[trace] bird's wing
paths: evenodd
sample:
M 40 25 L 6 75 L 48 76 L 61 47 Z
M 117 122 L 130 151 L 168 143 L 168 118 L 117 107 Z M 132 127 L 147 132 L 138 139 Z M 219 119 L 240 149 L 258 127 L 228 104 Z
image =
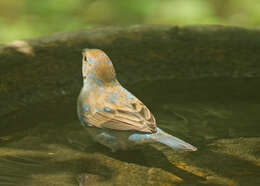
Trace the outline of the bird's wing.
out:
M 154 117 L 147 107 L 139 100 L 137 98 L 133 98 L 130 103 L 117 105 L 118 104 L 105 104 L 103 109 L 101 109 L 97 110 L 94 114 L 90 114 L 86 116 L 87 122 L 94 126 L 102 128 L 106 128 L 118 130 L 122 130 L 126 131 L 129 130 L 133 130 L 145 132 L 155 132 L 156 130 L 156 122 Z

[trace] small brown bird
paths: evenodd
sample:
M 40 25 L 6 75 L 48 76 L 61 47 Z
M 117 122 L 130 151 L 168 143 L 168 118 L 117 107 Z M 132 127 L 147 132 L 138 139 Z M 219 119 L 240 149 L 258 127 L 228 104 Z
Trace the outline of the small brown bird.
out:
M 196 151 L 197 148 L 163 131 L 156 126 L 156 121 L 153 115 L 149 110 L 142 102 L 126 89 L 118 82 L 114 68 L 112 63 L 108 56 L 101 50 L 97 49 L 84 49 L 82 53 L 83 57 L 82 65 L 83 85 L 78 100 L 78 107 L 77 105 L 78 116 L 82 125 L 87 128 L 87 130 L 94 140 L 108 147 L 113 151 L 120 149 L 127 149 L 139 144 L 148 143 L 159 142 L 169 146 L 174 149 L 178 149 L 192 151 Z

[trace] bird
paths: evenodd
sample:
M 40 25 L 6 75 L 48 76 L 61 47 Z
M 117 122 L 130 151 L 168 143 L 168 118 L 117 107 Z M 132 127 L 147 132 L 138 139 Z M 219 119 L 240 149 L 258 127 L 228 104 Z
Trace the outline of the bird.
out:
M 105 52 L 99 49 L 89 49 L 87 48 L 82 50 L 82 67 L 83 85 L 77 100 L 77 114 L 81 124 L 87 129 L 87 132 L 93 140 L 109 148 L 113 152 L 120 150 L 127 150 L 143 144 L 149 144 L 158 142 L 176 150 L 193 151 L 197 151 L 196 147 L 184 141 L 165 132 L 157 126 L 155 118 L 148 108 L 135 96 L 121 85 L 117 79 L 115 70 L 111 60 Z

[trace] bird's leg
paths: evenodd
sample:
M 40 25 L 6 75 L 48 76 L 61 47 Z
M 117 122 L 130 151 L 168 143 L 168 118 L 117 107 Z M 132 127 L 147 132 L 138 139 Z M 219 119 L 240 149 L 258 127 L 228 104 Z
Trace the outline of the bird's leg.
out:
M 72 138 L 67 137 L 67 141 L 72 145 L 77 146 L 81 151 L 85 151 L 87 147 L 88 146 L 84 144 L 79 142 L 80 141 L 74 140 L 70 139 Z
M 119 145 L 118 139 L 114 136 L 113 136 L 106 132 L 103 132 L 101 133 L 96 136 L 95 135 L 95 140 L 101 144 L 111 149 L 112 152 L 115 152 L 117 149 L 118 151 Z

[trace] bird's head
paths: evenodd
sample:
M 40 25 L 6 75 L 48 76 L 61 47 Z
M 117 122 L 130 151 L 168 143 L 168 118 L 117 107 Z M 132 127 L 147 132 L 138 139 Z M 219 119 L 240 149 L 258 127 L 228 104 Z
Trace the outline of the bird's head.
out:
M 110 59 L 102 50 L 98 49 L 83 49 L 82 52 L 83 59 L 82 60 L 82 74 L 84 79 L 88 78 L 93 78 L 96 80 L 100 80 L 104 81 L 104 83 L 113 81 L 116 77 L 116 74 L 112 63 Z

